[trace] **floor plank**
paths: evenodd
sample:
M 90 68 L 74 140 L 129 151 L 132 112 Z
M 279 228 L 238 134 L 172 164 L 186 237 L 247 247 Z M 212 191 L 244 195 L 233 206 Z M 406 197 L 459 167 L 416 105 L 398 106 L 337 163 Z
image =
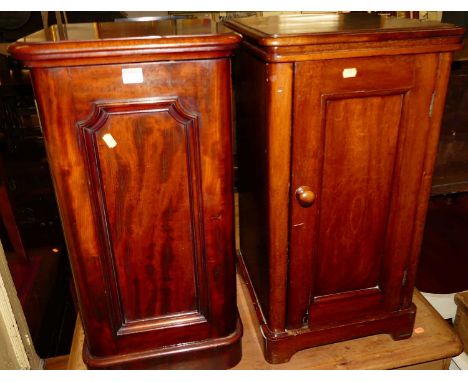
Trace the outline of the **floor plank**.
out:
M 258 336 L 256 318 L 252 309 L 252 305 L 242 281 L 238 277 L 238 306 L 244 329 L 244 333 L 242 341 L 243 355 L 242 360 L 234 369 L 252 370 L 256 369 L 269 370 L 314 369 L 318 370 L 341 369 L 393 369 L 398 368 L 423 369 L 442 369 L 447 368 L 450 358 L 462 352 L 462 345 L 460 340 L 453 330 L 432 307 L 419 292 L 415 291 L 414 301 L 418 309 L 416 317 L 415 332 L 409 340 L 393 341 L 389 335 L 383 334 L 321 346 L 296 353 L 288 363 L 272 365 L 264 360 Z M 70 369 L 82 370 L 87 368 L 82 359 L 82 351 L 84 335 L 79 318 L 75 330 L 75 334 L 68 364 Z
M 52 357 L 45 360 L 45 364 L 44 369 L 47 370 L 66 370 L 68 369 L 68 365 L 69 355 L 64 355 L 62 356 Z

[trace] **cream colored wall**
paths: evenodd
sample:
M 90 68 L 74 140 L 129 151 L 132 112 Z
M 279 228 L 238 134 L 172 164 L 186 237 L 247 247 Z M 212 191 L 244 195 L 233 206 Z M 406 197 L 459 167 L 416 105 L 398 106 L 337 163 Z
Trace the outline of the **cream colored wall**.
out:
M 3 247 L 0 242 L 0 369 L 43 369 L 43 363 L 36 353 L 34 348 L 26 321 L 8 266 Z

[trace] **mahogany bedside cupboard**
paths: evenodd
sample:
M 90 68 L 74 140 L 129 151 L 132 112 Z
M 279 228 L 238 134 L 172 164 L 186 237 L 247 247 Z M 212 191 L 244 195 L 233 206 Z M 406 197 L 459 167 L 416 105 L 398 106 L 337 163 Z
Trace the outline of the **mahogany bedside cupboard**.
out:
M 232 158 L 230 57 L 241 39 L 240 35 L 207 20 L 178 20 L 158 22 L 71 24 L 62 29 L 55 26 L 32 35 L 10 47 L 11 54 L 30 69 L 70 258 L 86 340 L 84 359 L 89 368 L 230 368 L 240 360 L 242 327 L 237 313 L 236 301 Z
M 239 168 L 240 264 L 256 307 L 263 337 L 265 358 L 272 363 L 286 362 L 296 351 L 313 346 L 381 333 L 390 333 L 395 340 L 411 336 L 415 314 L 412 294 L 448 78 L 453 51 L 461 48 L 463 29 L 446 24 L 362 14 L 329 15 L 287 15 L 227 20 L 227 26 L 243 34 L 244 39 L 234 70 L 234 86 L 236 94 Z

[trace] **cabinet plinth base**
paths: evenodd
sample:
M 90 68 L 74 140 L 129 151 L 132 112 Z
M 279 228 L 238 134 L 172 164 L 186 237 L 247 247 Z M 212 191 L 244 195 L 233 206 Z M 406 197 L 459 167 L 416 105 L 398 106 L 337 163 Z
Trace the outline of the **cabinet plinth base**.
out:
M 273 364 L 283 363 L 288 362 L 293 355 L 298 351 L 317 346 L 378 334 L 390 334 L 394 340 L 400 340 L 408 338 L 412 335 L 414 325 L 416 310 L 416 306 L 413 304 L 407 309 L 375 316 L 371 319 L 367 320 L 358 320 L 346 323 L 342 323 L 333 327 L 313 329 L 303 329 L 291 331 L 277 332 L 272 331 L 265 320 L 261 305 L 257 298 L 247 269 L 240 251 L 238 251 L 238 255 L 239 267 L 243 278 L 254 306 L 259 327 L 263 339 L 262 348 L 266 361 Z
M 86 341 L 83 348 L 83 359 L 89 369 L 169 369 L 173 370 L 178 369 L 228 369 L 233 367 L 240 362 L 242 353 L 241 349 L 242 325 L 238 315 L 235 331 L 226 337 L 212 339 L 181 345 L 165 347 L 142 352 L 123 354 L 114 356 L 100 357 L 93 357 L 89 352 Z

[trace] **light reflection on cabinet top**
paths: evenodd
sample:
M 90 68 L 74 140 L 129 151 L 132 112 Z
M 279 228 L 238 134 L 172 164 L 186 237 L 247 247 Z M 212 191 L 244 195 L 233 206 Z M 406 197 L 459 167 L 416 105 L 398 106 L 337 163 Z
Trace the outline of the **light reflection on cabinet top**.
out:
M 437 22 L 396 18 L 363 13 L 350 13 L 346 14 L 302 15 L 284 15 L 264 17 L 252 17 L 229 20 L 225 22 L 227 26 L 236 31 L 242 33 L 244 40 L 243 45 L 263 60 L 269 62 L 289 62 L 343 58 L 409 54 L 448 52 L 458 51 L 462 48 L 461 40 L 464 31 L 461 27 Z
M 351 13 L 347 14 L 301 15 L 281 15 L 261 17 L 251 17 L 228 20 L 225 24 L 243 33 L 247 37 L 255 41 L 258 45 L 269 46 L 298 45 L 343 42 L 374 41 L 431 37 L 452 36 L 458 36 L 463 34 L 463 28 L 449 24 L 432 21 L 409 19 L 404 19 L 373 14 Z
M 16 58 L 24 62 L 26 66 L 33 67 L 70 66 L 103 63 L 114 63 L 137 62 L 152 60 L 170 60 L 200 58 L 215 58 L 230 55 L 241 39 L 240 35 L 225 27 L 208 19 L 176 19 L 168 20 L 137 22 L 114 22 L 67 24 L 62 27 L 55 25 L 34 33 L 19 40 L 9 48 L 9 52 Z

